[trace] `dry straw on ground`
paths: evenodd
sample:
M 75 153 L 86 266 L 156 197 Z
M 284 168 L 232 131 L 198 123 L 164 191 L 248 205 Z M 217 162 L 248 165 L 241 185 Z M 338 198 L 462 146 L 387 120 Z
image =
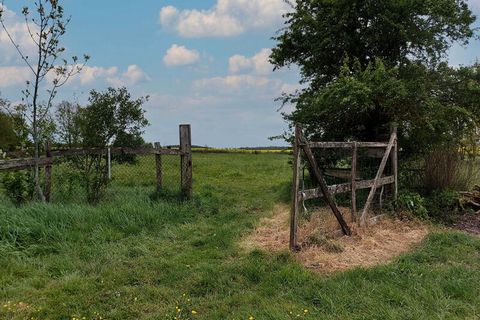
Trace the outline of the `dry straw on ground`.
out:
M 346 270 L 357 267 L 370 267 L 381 264 L 387 263 L 399 255 L 410 250 L 421 242 L 428 233 L 428 227 L 418 222 L 394 220 L 389 218 L 383 219 L 379 223 L 359 232 L 355 236 L 332 239 L 324 239 L 330 246 L 314 244 L 308 241 L 309 237 L 321 228 L 321 234 L 329 230 L 334 231 L 339 226 L 330 218 L 332 215 L 326 208 L 324 212 L 316 212 L 308 222 L 302 222 L 299 227 L 299 242 L 305 244 L 300 252 L 295 254 L 297 259 L 308 268 L 324 273 Z M 242 242 L 246 249 L 261 249 L 269 251 L 277 251 L 288 250 L 289 240 L 289 208 L 285 206 L 277 206 L 272 217 L 263 219 L 257 229 Z M 332 250 L 332 248 L 338 248 L 341 250 Z

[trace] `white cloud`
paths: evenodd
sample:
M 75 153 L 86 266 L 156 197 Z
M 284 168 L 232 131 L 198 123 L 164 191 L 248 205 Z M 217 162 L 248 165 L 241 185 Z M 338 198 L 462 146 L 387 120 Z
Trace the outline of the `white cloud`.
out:
M 249 75 L 231 75 L 224 77 L 217 77 L 200 79 L 193 82 L 193 88 L 198 91 L 208 91 L 215 92 L 220 95 L 237 94 L 248 95 L 252 95 L 254 91 L 257 93 L 276 94 L 275 93 L 281 85 L 280 81 L 263 76 Z
M 22 67 L 10 66 L 8 67 L 0 67 L 0 88 L 4 88 L 14 86 L 25 84 L 26 80 L 33 75 L 31 71 L 28 67 Z
M 163 59 L 165 64 L 170 67 L 177 66 L 181 66 L 193 64 L 199 61 L 200 55 L 197 50 L 192 50 L 188 49 L 184 46 L 180 46 L 174 43 L 167 51 Z
M 250 30 L 269 28 L 277 28 L 280 24 L 282 20 L 282 14 L 286 13 L 289 9 L 289 5 L 283 0 L 217 0 L 216 4 L 213 8 L 206 10 L 179 10 L 172 6 L 163 7 L 160 12 L 159 17 L 160 24 L 167 29 L 173 30 L 183 37 L 191 38 L 208 37 L 226 37 L 238 35 Z
M 35 44 L 31 38 L 27 27 L 23 18 L 16 15 L 16 13 L 10 10 L 4 5 L 0 4 L 0 8 L 3 12 L 3 18 L 8 32 L 24 55 L 29 56 L 33 56 L 36 51 Z M 16 62 L 20 61 L 20 56 L 12 43 L 7 33 L 3 28 L 0 28 L 0 63 L 10 63 L 14 61 Z M 37 28 L 33 23 L 30 26 L 32 33 L 35 33 Z
M 267 75 L 271 73 L 273 69 L 273 65 L 271 65 L 269 61 L 269 57 L 271 53 L 271 49 L 264 48 L 260 52 L 249 58 L 245 56 L 241 55 L 235 55 L 229 58 L 229 71 L 232 73 L 238 73 L 242 71 L 253 71 L 258 74 Z
M 86 66 L 82 69 L 81 73 L 75 76 L 71 81 L 72 82 L 79 81 L 82 86 L 92 85 L 93 83 L 103 82 L 115 87 L 118 87 L 131 85 L 135 85 L 144 81 L 150 80 L 147 74 L 137 65 L 128 65 L 127 70 L 122 73 L 121 74 L 119 68 L 115 66 L 109 67 Z
M 98 79 L 116 76 L 118 72 L 118 68 L 116 67 L 112 67 L 108 68 L 93 66 L 85 66 L 80 74 L 77 76 L 81 84 L 84 85 L 90 84 L 94 82 Z

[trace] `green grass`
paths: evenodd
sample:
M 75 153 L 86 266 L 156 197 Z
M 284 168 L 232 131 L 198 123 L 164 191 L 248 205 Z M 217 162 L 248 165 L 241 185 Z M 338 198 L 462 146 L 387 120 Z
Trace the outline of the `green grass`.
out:
M 480 240 L 460 233 L 452 232 L 433 233 L 417 251 L 402 256 L 389 265 L 368 269 L 358 269 L 330 276 L 318 275 L 305 269 L 295 261 L 289 253 L 246 252 L 239 247 L 239 240 L 251 231 L 260 218 L 267 215 L 276 203 L 288 201 L 291 172 L 288 155 L 272 154 L 194 154 L 194 177 L 195 199 L 187 203 L 178 202 L 175 196 L 154 197 L 149 183 L 153 169 L 146 165 L 137 174 L 139 183 L 131 187 L 127 177 L 117 177 L 106 201 L 96 207 L 79 204 L 33 204 L 17 208 L 0 198 L 0 319 L 83 319 L 174 319 L 250 319 L 389 319 L 474 319 L 480 317 Z

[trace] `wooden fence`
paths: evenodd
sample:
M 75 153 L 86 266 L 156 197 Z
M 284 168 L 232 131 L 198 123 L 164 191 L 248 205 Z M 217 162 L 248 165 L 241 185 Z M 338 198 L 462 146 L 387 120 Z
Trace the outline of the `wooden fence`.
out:
M 368 212 L 378 187 L 386 185 L 391 186 L 391 193 L 396 199 L 398 191 L 398 162 L 397 158 L 398 146 L 396 129 L 392 129 L 389 142 L 311 142 L 306 139 L 300 125 L 296 125 L 295 131 L 293 172 L 292 205 L 290 228 L 290 248 L 293 252 L 298 249 L 297 240 L 298 218 L 302 202 L 322 197 L 326 200 L 341 227 L 343 234 L 350 235 L 351 230 L 343 215 L 338 208 L 334 195 L 351 192 L 352 214 L 353 222 L 357 222 L 357 206 L 356 191 L 362 189 L 370 189 L 365 205 L 361 212 L 359 221 L 361 226 L 366 226 Z M 313 149 L 350 149 L 352 159 L 349 183 L 327 185 L 324 174 L 318 164 L 313 153 Z M 374 179 L 370 180 L 360 180 L 357 176 L 358 149 L 366 148 L 371 157 L 381 157 L 382 159 Z M 300 190 L 302 156 L 304 155 L 308 161 L 313 174 L 319 185 L 318 189 Z M 391 163 L 391 175 L 385 176 L 384 172 L 389 158 Z
M 193 176 L 192 161 L 191 128 L 189 124 L 179 125 L 179 130 L 180 144 L 178 149 L 166 148 L 162 148 L 158 142 L 151 147 L 137 148 L 93 148 L 79 149 L 57 150 L 51 150 L 51 144 L 47 142 L 45 156 L 41 156 L 39 159 L 31 158 L 25 158 L 0 161 L 0 171 L 16 171 L 20 170 L 31 169 L 38 163 L 39 166 L 45 168 L 45 181 L 44 192 L 46 200 L 50 202 L 51 189 L 52 171 L 55 164 L 55 159 L 64 157 L 79 156 L 96 155 L 105 156 L 110 161 L 110 155 L 155 155 L 156 171 L 156 184 L 157 190 L 163 189 L 163 181 L 162 155 L 176 156 L 180 156 L 181 184 L 181 188 L 182 196 L 186 199 L 190 199 L 193 194 Z

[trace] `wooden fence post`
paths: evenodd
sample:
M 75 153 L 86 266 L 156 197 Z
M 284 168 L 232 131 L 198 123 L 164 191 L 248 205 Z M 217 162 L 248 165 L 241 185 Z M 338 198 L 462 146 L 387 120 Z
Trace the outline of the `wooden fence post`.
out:
M 395 140 L 391 154 L 391 168 L 392 174 L 394 177 L 394 183 L 392 186 L 392 191 L 393 199 L 397 201 L 398 193 L 398 136 L 397 127 L 395 124 L 391 129 L 391 134 L 395 134 Z
M 293 157 L 293 166 L 292 201 L 291 217 L 290 228 L 290 251 L 297 251 L 297 236 L 298 220 L 298 216 L 300 205 L 300 199 L 299 194 L 300 182 L 301 160 L 301 156 L 300 137 L 302 129 L 298 123 L 295 127 L 295 135 Z
M 162 188 L 163 183 L 162 162 L 162 158 L 161 154 L 157 153 L 156 155 L 155 153 L 156 167 L 156 184 L 157 192 L 159 192 Z M 155 142 L 154 147 L 158 152 L 161 148 L 161 146 L 160 142 Z
M 49 140 L 46 144 L 46 157 L 48 158 L 49 162 L 45 167 L 45 178 L 44 193 L 46 203 L 51 201 L 51 195 L 52 175 L 52 164 L 51 147 L 51 143 Z
M 352 222 L 356 222 L 357 218 L 357 213 L 356 192 L 356 187 L 357 169 L 358 147 L 358 146 L 357 142 L 353 142 L 352 152 L 351 177 L 351 203 L 352 201 L 351 208 Z
M 191 126 L 187 124 L 184 124 L 179 126 L 180 140 L 181 164 L 181 183 L 182 195 L 184 199 L 191 199 L 193 195 L 193 175 L 192 162 L 191 139 Z

